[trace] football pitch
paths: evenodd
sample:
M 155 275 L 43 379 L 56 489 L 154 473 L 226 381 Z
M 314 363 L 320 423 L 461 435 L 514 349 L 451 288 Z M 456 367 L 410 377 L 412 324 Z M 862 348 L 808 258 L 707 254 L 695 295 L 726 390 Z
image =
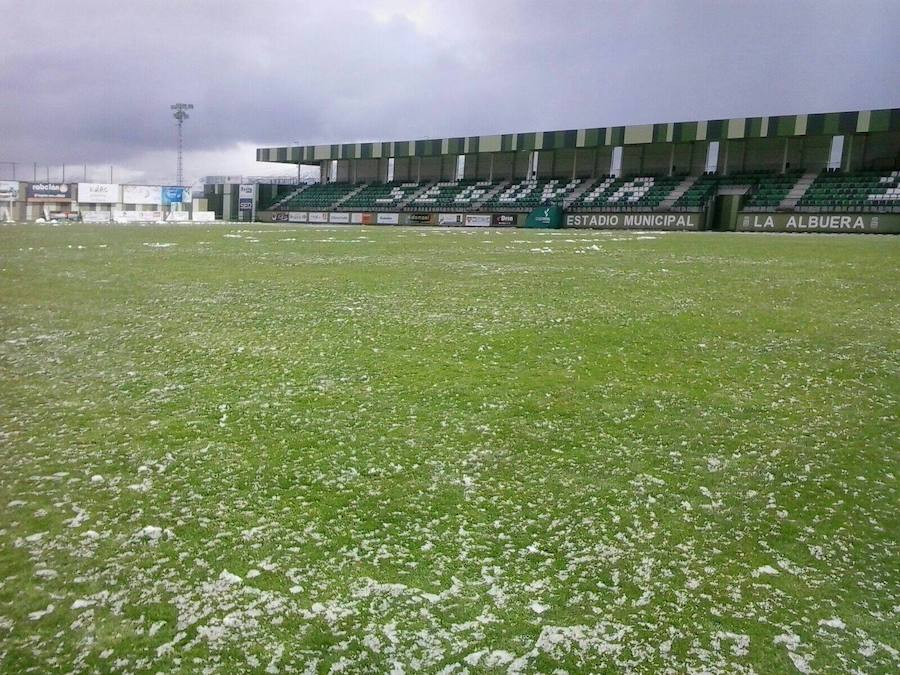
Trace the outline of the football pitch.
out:
M 897 672 L 900 668 L 900 426 L 900 237 L 274 226 L 219 224 L 207 227 L 3 226 L 0 237 L 0 672 L 445 672 Z

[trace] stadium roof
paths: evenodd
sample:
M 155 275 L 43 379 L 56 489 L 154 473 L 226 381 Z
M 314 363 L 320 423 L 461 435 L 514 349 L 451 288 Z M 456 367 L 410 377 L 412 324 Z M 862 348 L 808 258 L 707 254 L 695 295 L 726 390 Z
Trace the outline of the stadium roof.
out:
M 316 162 L 343 159 L 371 159 L 395 157 L 416 157 L 501 152 L 567 149 L 638 144 L 707 141 L 760 138 L 847 134 L 892 131 L 900 131 L 900 108 L 812 114 L 754 117 L 566 130 L 416 140 L 257 148 L 257 161 L 292 163 Z

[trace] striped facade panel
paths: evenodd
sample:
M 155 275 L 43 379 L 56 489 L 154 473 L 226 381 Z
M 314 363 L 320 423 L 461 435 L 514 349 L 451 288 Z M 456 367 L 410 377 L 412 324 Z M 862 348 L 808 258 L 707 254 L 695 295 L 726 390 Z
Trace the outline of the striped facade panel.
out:
M 500 135 L 493 135 L 489 136 L 484 136 L 480 137 L 480 152 L 500 152 L 502 143 Z
M 726 139 L 727 124 L 727 120 L 711 120 L 707 122 L 706 139 L 710 141 L 720 141 Z
M 550 131 L 406 141 L 261 148 L 256 149 L 257 161 L 314 163 L 330 160 L 373 159 L 395 157 L 456 156 L 467 153 L 521 152 L 645 144 L 684 143 L 733 139 L 786 138 L 797 136 L 827 136 L 900 131 L 900 108 L 875 110 L 725 119 Z
M 653 138 L 653 125 L 633 125 L 624 128 L 623 139 L 623 144 L 643 144 L 652 142 Z

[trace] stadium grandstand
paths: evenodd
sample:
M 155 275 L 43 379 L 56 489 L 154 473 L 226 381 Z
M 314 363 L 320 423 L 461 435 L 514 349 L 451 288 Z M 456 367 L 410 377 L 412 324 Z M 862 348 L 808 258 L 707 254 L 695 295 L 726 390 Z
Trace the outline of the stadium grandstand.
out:
M 778 231 L 900 232 L 900 108 L 863 111 L 726 119 L 422 140 L 258 148 L 257 161 L 296 165 L 318 167 L 318 183 L 278 187 L 256 202 L 255 218 L 264 221 L 385 224 L 494 225 Z

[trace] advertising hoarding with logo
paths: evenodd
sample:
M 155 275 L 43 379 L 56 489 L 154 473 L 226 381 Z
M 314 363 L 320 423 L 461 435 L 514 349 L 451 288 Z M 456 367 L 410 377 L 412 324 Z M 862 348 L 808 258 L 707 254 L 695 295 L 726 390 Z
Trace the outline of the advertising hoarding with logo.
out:
M 162 200 L 160 203 L 164 205 L 168 205 L 186 203 L 190 203 L 191 199 L 191 193 L 189 188 L 174 186 L 166 186 L 161 188 L 161 194 Z
M 457 214 L 439 213 L 438 216 L 438 223 L 441 225 L 459 225 L 463 223 L 463 214 Z
M 272 222 L 289 222 L 289 212 L 272 212 Z
M 215 211 L 194 211 L 192 214 L 191 220 L 195 222 L 211 222 L 215 221 Z
M 156 205 L 161 204 L 161 188 L 157 186 L 133 185 L 124 185 L 122 188 L 122 203 L 127 204 Z
M 252 211 L 253 205 L 253 199 L 239 198 L 239 211 Z
M 433 214 L 427 213 L 425 214 L 410 214 L 409 219 L 409 223 L 414 224 L 433 224 Z
M 70 201 L 74 199 L 74 195 L 70 185 L 63 183 L 30 183 L 27 187 L 27 195 L 28 199 L 37 200 Z
M 308 222 L 308 212 L 289 212 L 289 222 L 304 223 Z
M 378 213 L 376 219 L 377 224 L 387 224 L 394 225 L 399 224 L 399 213 Z
M 516 220 L 517 218 L 515 214 L 494 214 L 492 220 L 492 225 L 499 227 L 511 227 L 516 225 Z
M 328 214 L 323 212 L 310 212 L 308 215 L 308 223 L 327 223 Z
M 350 223 L 350 213 L 330 213 L 329 218 L 329 223 L 340 224 L 346 224 Z
M 120 186 L 116 184 L 86 183 L 78 183 L 78 203 L 99 203 L 112 204 L 119 203 Z
M 363 213 L 359 215 L 361 216 L 360 222 L 365 225 L 369 225 L 374 223 L 374 215 L 371 213 Z
M 19 197 L 19 185 L 18 181 L 0 181 L 0 201 L 17 201 Z
M 782 232 L 831 232 L 900 233 L 900 214 L 874 213 L 857 214 L 837 213 L 741 213 L 736 226 L 739 231 Z
M 465 226 L 488 227 L 491 225 L 491 215 L 473 214 L 469 214 L 465 216 Z

